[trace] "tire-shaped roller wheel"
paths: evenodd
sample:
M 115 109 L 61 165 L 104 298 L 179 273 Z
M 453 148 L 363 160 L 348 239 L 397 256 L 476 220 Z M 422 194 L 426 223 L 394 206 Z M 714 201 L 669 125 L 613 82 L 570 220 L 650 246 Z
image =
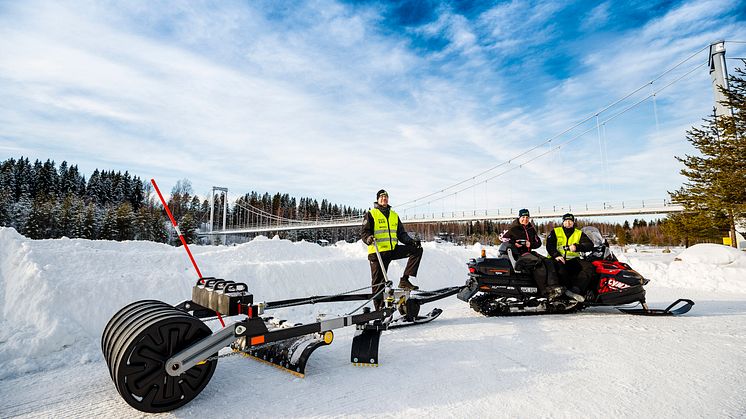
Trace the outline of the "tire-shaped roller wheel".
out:
M 142 333 L 151 325 L 155 323 L 167 320 L 174 320 L 182 318 L 180 314 L 164 312 L 160 312 L 159 314 L 140 319 L 136 321 L 134 326 L 129 330 L 127 335 L 122 337 L 118 342 L 111 356 L 110 373 L 118 387 L 117 374 L 117 369 L 122 362 L 127 362 L 127 351 L 128 347 L 135 343 L 142 337 Z
M 217 360 L 212 360 L 193 367 L 177 377 L 167 375 L 165 363 L 170 357 L 211 334 L 211 330 L 202 321 L 171 306 L 171 310 L 158 310 L 155 315 L 145 313 L 140 317 L 130 319 L 131 325 L 128 329 L 127 336 L 114 337 L 117 342 L 115 350 L 111 356 L 110 368 L 117 390 L 125 401 L 137 410 L 150 413 L 165 412 L 179 408 L 194 399 L 204 388 L 211 378 L 217 365 Z
M 132 303 L 124 307 L 114 314 L 106 325 L 102 332 L 101 345 L 104 355 L 111 339 L 112 331 L 117 329 L 121 323 L 123 319 L 130 315 L 132 311 L 136 310 L 142 306 L 146 306 L 153 303 L 159 303 L 165 305 L 167 305 L 156 300 L 140 300 Z
M 140 311 L 138 316 L 130 318 L 129 322 L 121 328 L 120 332 L 111 343 L 110 350 L 107 355 L 107 361 L 112 379 L 115 379 L 115 367 L 123 352 L 134 336 L 136 336 L 142 332 L 144 326 L 154 321 L 158 321 L 168 317 L 179 315 L 189 316 L 184 313 L 175 313 L 172 307 L 153 307 L 152 309 Z
M 149 305 L 141 306 L 131 312 L 127 317 L 123 318 L 116 328 L 112 328 L 106 349 L 104 355 L 106 361 L 110 366 L 115 363 L 117 351 L 121 344 L 129 338 L 136 329 L 139 324 L 149 319 L 164 313 L 173 314 L 173 307 L 166 304 L 147 304 Z M 113 376 L 113 370 L 111 374 Z

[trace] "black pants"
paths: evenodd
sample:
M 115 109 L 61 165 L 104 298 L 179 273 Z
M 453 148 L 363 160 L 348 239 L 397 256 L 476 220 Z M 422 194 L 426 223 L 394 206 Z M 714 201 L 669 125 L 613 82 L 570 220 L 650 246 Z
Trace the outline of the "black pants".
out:
M 534 252 L 529 252 L 520 256 L 516 263 L 516 269 L 523 271 L 530 271 L 541 295 L 547 296 L 547 288 L 560 285 L 558 276 L 551 260 Z
M 566 260 L 564 264 L 555 259 L 554 264 L 562 284 L 569 288 L 577 288 L 583 295 L 593 285 L 592 283 L 595 271 L 595 267 L 591 262 L 577 258 L 571 258 L 573 259 Z
M 409 245 L 397 244 L 393 250 L 380 253 L 386 272 L 391 261 L 405 258 L 409 258 L 403 274 L 405 276 L 416 277 L 423 253 L 423 249 Z M 374 253 L 368 255 L 371 270 L 372 282 L 371 281 L 373 294 L 377 293 L 384 288 L 384 275 L 380 265 L 376 254 Z M 379 295 L 376 300 L 382 301 L 383 296 Z

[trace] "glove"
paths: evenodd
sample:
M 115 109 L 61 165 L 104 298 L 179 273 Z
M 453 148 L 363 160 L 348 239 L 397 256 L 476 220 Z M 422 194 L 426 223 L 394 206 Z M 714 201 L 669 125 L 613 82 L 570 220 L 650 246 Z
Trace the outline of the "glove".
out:
M 374 242 L 374 237 L 372 236 L 368 236 L 365 240 L 365 244 L 370 245 L 372 245 Z
M 416 238 L 413 242 L 414 247 L 416 248 L 420 248 L 422 247 L 421 242 L 421 240 L 417 239 Z

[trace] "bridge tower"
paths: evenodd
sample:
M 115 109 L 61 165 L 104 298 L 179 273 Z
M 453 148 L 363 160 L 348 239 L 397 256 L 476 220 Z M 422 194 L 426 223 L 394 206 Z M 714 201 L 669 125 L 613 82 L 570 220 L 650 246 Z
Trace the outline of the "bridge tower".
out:
M 725 41 L 720 40 L 715 42 L 710 45 L 708 62 L 714 93 L 715 106 L 714 107 L 716 115 L 721 116 L 733 116 L 733 110 L 721 104 L 726 98 L 720 90 L 721 87 L 727 90 L 729 88 L 727 76 L 728 76 L 725 58 Z
M 222 231 L 226 230 L 226 221 L 228 201 L 228 189 L 224 187 L 219 187 L 213 186 L 211 195 L 210 204 L 210 208 L 209 231 L 212 232 L 214 223 L 214 203 L 215 195 L 216 191 L 220 192 L 223 198 L 222 225 Z M 226 235 L 222 235 L 222 244 L 226 244 Z

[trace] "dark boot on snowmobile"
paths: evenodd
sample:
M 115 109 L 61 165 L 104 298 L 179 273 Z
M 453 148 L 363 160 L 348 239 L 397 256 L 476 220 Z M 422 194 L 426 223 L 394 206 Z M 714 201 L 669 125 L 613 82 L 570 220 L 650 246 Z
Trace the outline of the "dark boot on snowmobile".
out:
M 565 293 L 565 288 L 561 286 L 555 286 L 551 287 L 551 286 L 547 288 L 547 298 L 549 301 L 553 301 L 561 296 Z
M 398 283 L 398 288 L 406 290 L 417 290 L 420 288 L 409 281 L 407 276 L 403 276 L 400 280 L 399 285 Z
M 582 295 L 580 290 L 576 287 L 572 287 L 574 288 L 568 289 L 565 291 L 565 295 L 578 302 L 581 303 L 585 301 L 585 299 Z

